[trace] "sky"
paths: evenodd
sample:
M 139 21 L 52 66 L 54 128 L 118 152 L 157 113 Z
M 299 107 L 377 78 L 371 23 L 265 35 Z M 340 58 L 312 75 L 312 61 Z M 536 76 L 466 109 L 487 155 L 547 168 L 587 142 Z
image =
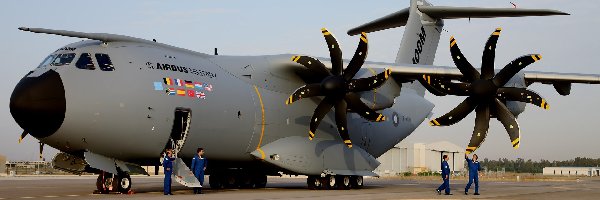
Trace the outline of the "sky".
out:
M 0 90 L 5 91 L 0 97 L 0 154 L 5 155 L 11 160 L 38 160 L 38 140 L 28 136 L 22 144 L 16 143 L 22 130 L 11 117 L 9 110 L 9 98 L 16 84 L 29 71 L 37 66 L 48 54 L 65 45 L 82 39 L 30 33 L 17 30 L 20 26 L 120 34 L 149 39 L 155 39 L 160 42 L 200 52 L 211 53 L 216 46 L 220 55 L 264 55 L 294 53 L 323 57 L 330 56 L 319 29 L 326 27 L 335 34 L 343 50 L 345 59 L 350 59 L 356 47 L 358 37 L 345 34 L 347 30 L 409 6 L 409 0 L 393 0 L 363 1 L 355 0 L 321 1 L 317 0 L 289 1 L 266 0 L 258 1 L 231 0 L 211 1 L 126 1 L 108 0 L 89 2 L 60 0 L 52 1 L 8 0 L 0 8 L 0 58 L 2 62 L 0 78 L 5 83 L 0 85 Z M 597 36 L 599 31 L 600 19 L 596 14 L 600 8 L 600 2 L 593 0 L 564 1 L 556 0 L 510 0 L 522 8 L 544 8 L 561 10 L 572 15 L 566 16 L 486 19 L 469 19 L 446 20 L 434 64 L 442 66 L 454 66 L 449 54 L 448 40 L 454 34 L 464 54 L 475 66 L 479 66 L 482 50 L 488 36 L 498 27 L 503 28 L 496 51 L 496 68 L 499 69 L 512 60 L 524 54 L 539 53 L 543 55 L 543 60 L 525 68 L 534 71 L 600 74 L 600 66 L 596 59 L 600 46 Z M 482 158 L 534 159 L 563 160 L 578 157 L 600 158 L 598 122 L 600 108 L 597 103 L 600 96 L 600 85 L 574 84 L 570 96 L 559 96 L 551 85 L 533 84 L 528 88 L 536 91 L 548 100 L 551 106 L 550 111 L 529 105 L 518 119 L 521 129 L 521 148 L 513 150 L 507 135 L 499 121 L 492 119 L 487 139 L 477 152 Z M 450 127 L 431 127 L 425 122 L 404 141 L 427 143 L 446 140 L 463 147 L 468 144 L 474 123 L 474 114 L 470 114 L 467 118 Z M 405 28 L 397 28 L 369 34 L 369 52 L 367 60 L 393 63 Z M 487 0 L 431 0 L 432 4 L 448 6 L 512 7 L 509 1 Z M 426 93 L 426 98 L 435 104 L 434 117 L 439 117 L 454 108 L 464 97 L 437 97 Z M 49 161 L 57 151 L 46 147 L 44 157 Z

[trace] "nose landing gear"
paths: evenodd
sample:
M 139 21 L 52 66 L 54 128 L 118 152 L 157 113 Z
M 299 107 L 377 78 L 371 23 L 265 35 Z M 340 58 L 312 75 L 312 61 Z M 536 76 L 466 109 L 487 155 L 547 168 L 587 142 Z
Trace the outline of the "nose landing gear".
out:
M 132 182 L 129 174 L 125 172 L 120 173 L 117 175 L 110 173 L 105 172 L 101 172 L 98 176 L 96 184 L 97 188 L 97 193 L 104 194 L 108 194 L 112 192 L 117 192 L 123 194 L 129 194 L 131 191 Z

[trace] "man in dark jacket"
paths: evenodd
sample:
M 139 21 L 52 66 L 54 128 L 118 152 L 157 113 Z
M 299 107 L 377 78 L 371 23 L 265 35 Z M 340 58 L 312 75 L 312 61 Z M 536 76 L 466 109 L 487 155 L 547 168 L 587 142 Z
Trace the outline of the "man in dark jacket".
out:
M 164 184 L 164 195 L 172 195 L 171 190 L 171 177 L 173 170 L 173 162 L 174 158 L 172 158 L 172 154 L 171 149 L 167 149 L 165 156 L 163 159 L 164 175 L 165 173 Z
M 441 165 L 442 173 L 443 183 L 436 191 L 440 196 L 441 192 L 441 191 L 445 189 L 445 195 L 452 195 L 450 192 L 449 182 L 450 168 L 447 162 L 448 158 L 448 156 L 447 155 L 443 155 L 443 160 Z
M 204 180 L 204 173 L 206 169 L 207 164 L 207 160 L 203 157 L 204 152 L 204 148 L 198 148 L 197 151 L 197 155 L 195 155 L 191 163 L 191 169 L 197 179 L 202 187 Z M 203 188 L 201 187 L 197 187 L 199 188 L 194 188 L 194 194 L 203 194 L 201 189 Z
M 480 169 L 480 165 L 478 161 L 477 162 L 478 157 L 477 154 L 473 154 L 472 160 L 468 158 L 467 154 L 465 154 L 465 158 L 468 164 L 469 176 L 469 181 L 465 189 L 465 195 L 468 195 L 468 191 L 471 186 L 472 183 L 475 182 L 475 191 L 474 195 L 480 195 L 478 192 L 479 187 L 478 182 L 479 184 L 478 178 L 479 174 L 478 173 Z

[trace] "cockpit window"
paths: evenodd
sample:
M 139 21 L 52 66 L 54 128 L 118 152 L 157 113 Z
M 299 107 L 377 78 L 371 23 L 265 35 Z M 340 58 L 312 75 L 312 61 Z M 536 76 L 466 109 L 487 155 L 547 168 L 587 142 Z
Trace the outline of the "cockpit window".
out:
M 115 69 L 110 58 L 107 54 L 95 54 L 95 56 L 101 70 L 104 71 L 114 71 Z
M 57 55 L 50 55 L 46 57 L 43 61 L 38 67 L 38 68 L 47 66 L 49 64 L 53 61 L 56 56 Z
M 76 67 L 80 69 L 84 69 L 93 70 L 95 69 L 95 67 L 93 63 L 91 55 L 88 53 L 82 53 L 80 57 L 76 63 Z
M 75 53 L 69 53 L 65 54 L 58 54 L 54 60 L 52 61 L 51 66 L 57 66 L 68 65 L 72 62 L 75 57 Z

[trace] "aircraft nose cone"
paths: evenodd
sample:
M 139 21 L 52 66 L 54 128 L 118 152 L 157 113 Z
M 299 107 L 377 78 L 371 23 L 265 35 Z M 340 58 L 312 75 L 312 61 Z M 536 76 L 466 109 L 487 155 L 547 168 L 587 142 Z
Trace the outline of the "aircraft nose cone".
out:
M 37 77 L 26 77 L 22 78 L 15 88 L 10 99 L 10 111 L 14 119 L 20 126 L 31 135 L 37 138 L 41 138 L 50 136 L 58 130 L 64 121 L 66 107 L 65 92 L 63 84 L 59 74 L 55 70 L 50 70 Z

